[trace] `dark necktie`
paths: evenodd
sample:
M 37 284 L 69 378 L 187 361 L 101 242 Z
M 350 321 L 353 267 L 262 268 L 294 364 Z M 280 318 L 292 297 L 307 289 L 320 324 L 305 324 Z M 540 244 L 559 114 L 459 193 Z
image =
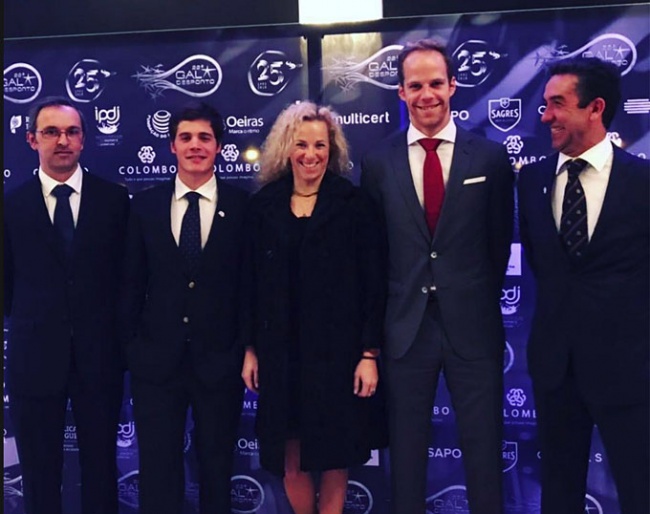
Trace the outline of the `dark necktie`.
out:
M 442 141 L 438 139 L 421 139 L 417 142 L 425 149 L 426 154 L 423 171 L 423 190 L 425 217 L 432 237 L 435 230 L 442 206 L 444 197 L 444 184 L 442 172 L 442 167 L 436 149 Z
M 62 184 L 55 186 L 51 193 L 56 199 L 56 203 L 54 211 L 53 224 L 57 229 L 63 240 L 66 253 L 70 252 L 72 242 L 74 234 L 74 222 L 71 208 L 69 198 L 74 190 L 68 185 Z
M 200 221 L 199 200 L 201 196 L 198 192 L 187 192 L 184 196 L 188 201 L 188 206 L 182 221 L 181 231 L 179 241 L 179 248 L 186 262 L 190 275 L 194 276 L 197 270 L 201 251 L 201 238 Z
M 587 205 L 583 187 L 578 177 L 588 163 L 582 159 L 570 160 L 566 167 L 568 175 L 566 187 L 565 187 L 560 226 L 560 235 L 564 243 L 567 253 L 571 259 L 579 259 L 582 255 L 588 243 Z

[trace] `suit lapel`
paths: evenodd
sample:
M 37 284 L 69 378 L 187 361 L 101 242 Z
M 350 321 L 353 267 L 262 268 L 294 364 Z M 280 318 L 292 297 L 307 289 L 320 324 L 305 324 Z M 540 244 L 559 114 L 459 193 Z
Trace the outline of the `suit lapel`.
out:
M 410 211 L 414 219 L 415 224 L 426 239 L 430 241 L 431 237 L 426 222 L 422 206 L 421 206 L 414 186 L 408 158 L 408 146 L 406 143 L 406 133 L 402 132 L 394 142 L 394 150 L 391 154 L 391 167 L 400 191 L 408 210 Z

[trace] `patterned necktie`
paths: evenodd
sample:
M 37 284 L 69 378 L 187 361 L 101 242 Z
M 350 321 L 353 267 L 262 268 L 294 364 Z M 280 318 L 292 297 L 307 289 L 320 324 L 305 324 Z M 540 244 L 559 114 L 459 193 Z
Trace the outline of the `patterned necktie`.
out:
M 571 259 L 578 259 L 582 256 L 588 242 L 587 206 L 584 190 L 579 179 L 580 174 L 586 166 L 587 162 L 581 159 L 568 161 L 567 168 L 568 177 L 564 193 L 560 226 L 560 234 L 566 250 Z
M 199 200 L 201 196 L 198 192 L 187 192 L 184 196 L 188 201 L 188 207 L 182 221 L 181 231 L 179 241 L 179 248 L 185 260 L 191 276 L 194 276 L 197 270 L 201 251 L 201 238 L 200 221 Z
M 445 192 L 442 171 L 442 167 L 436 150 L 442 140 L 437 139 L 421 139 L 417 142 L 425 149 L 426 154 L 423 171 L 423 189 L 425 216 L 430 233 L 433 237 L 442 206 Z
M 54 211 L 53 224 L 56 228 L 62 237 L 66 253 L 69 255 L 74 234 L 74 221 L 69 199 L 70 196 L 74 190 L 68 184 L 61 184 L 54 187 L 51 193 L 57 199 Z

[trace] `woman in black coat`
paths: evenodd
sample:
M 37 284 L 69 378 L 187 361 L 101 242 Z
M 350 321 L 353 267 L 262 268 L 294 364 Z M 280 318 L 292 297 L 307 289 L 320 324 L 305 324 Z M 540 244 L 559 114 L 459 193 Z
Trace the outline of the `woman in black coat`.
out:
M 332 111 L 306 101 L 291 105 L 280 114 L 263 146 L 260 177 L 264 186 L 251 200 L 245 285 L 248 303 L 244 333 L 246 352 L 242 374 L 248 388 L 259 394 L 256 424 L 262 466 L 284 478 L 285 491 L 296 514 L 316 513 L 316 489 L 310 471 L 321 471 L 318 512 L 341 514 L 346 496 L 348 468 L 368 461 L 370 449 L 385 445 L 385 431 L 381 418 L 374 415 L 378 380 L 377 359 L 381 342 L 385 299 L 385 246 L 380 217 L 368 198 L 340 174 L 348 169 L 347 143 Z

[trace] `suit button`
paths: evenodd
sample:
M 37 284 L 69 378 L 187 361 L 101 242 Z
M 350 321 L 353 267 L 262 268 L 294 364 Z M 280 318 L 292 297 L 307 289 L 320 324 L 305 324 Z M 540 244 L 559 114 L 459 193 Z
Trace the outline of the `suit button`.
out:
M 185 318 L 184 316 L 182 320 L 185 324 L 189 323 L 189 317 L 185 316 Z
M 424 285 L 421 289 L 421 292 L 425 294 L 428 294 L 429 292 L 429 288 L 425 286 Z
M 196 282 L 192 281 L 190 283 L 189 281 L 188 287 L 191 289 L 195 287 L 195 283 Z
M 437 252 L 433 251 L 432 251 L 430 255 L 430 256 L 432 259 L 436 259 L 438 256 Z

